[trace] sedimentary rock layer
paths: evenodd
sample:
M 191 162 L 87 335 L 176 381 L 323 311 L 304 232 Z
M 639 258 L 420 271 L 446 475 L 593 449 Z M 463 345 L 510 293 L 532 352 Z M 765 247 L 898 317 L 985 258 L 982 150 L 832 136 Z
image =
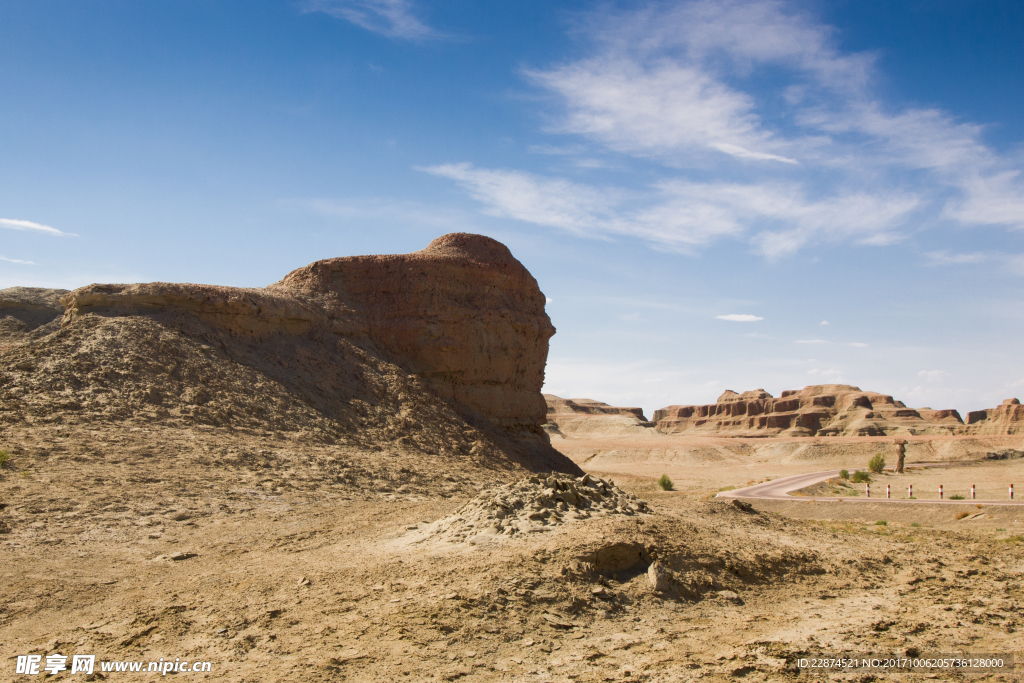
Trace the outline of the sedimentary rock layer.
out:
M 565 399 L 549 394 L 542 395 L 547 403 L 547 424 L 543 427 L 554 438 L 565 438 L 571 435 L 605 436 L 620 435 L 629 435 L 633 436 L 655 434 L 654 423 L 647 420 L 640 407 L 617 407 L 590 399 Z
M 60 307 L 43 311 L 52 319 L 63 312 L 62 328 L 32 343 L 21 343 L 0 348 L 0 421 L 106 419 L 155 419 L 259 429 L 306 431 L 328 438 L 399 444 L 441 454 L 479 452 L 512 445 L 527 466 L 580 472 L 572 463 L 552 449 L 542 427 L 547 409 L 540 392 L 552 326 L 544 310 L 545 298 L 530 274 L 501 243 L 479 235 L 451 234 L 412 254 L 328 259 L 297 270 L 270 287 L 249 289 L 189 284 L 90 285 L 63 295 Z
M 1005 399 L 1000 406 L 990 409 L 969 412 L 966 425 L 963 429 L 963 433 L 982 435 L 1005 435 L 1024 434 L 1024 407 L 1017 398 Z
M 695 433 L 717 434 L 723 436 L 861 436 L 955 434 L 962 430 L 963 422 L 956 410 L 914 410 L 884 394 L 863 391 L 857 387 L 846 385 L 816 385 L 802 389 L 785 391 L 776 399 L 762 389 L 740 393 L 726 390 L 713 405 L 670 406 L 656 411 L 654 417 L 658 431 L 666 434 Z

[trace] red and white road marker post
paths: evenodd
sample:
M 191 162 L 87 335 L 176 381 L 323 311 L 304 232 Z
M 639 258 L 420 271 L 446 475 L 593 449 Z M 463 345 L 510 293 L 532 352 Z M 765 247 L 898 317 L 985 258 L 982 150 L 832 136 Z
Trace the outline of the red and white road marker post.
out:
M 943 499 L 943 486 L 941 483 L 938 490 L 940 500 Z
M 912 484 L 908 484 L 908 498 L 913 498 L 913 488 Z
M 1009 499 L 1012 500 L 1014 499 L 1013 484 L 1009 484 Z
M 886 497 L 887 499 L 891 498 L 891 494 L 890 485 L 887 485 L 886 488 Z
M 868 483 L 865 484 L 866 490 L 866 497 L 869 498 L 870 498 L 870 484 Z
M 975 486 L 973 483 L 971 486 L 971 499 L 974 500 L 976 499 L 976 491 Z

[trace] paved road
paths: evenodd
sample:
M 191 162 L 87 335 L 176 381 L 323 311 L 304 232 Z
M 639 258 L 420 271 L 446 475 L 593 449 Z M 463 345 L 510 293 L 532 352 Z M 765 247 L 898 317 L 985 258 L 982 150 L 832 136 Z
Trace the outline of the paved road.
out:
M 822 472 L 794 475 L 730 491 L 719 492 L 716 497 L 727 498 L 797 501 L 838 501 L 858 503 L 948 504 L 1023 505 L 1024 500 L 999 500 L 899 499 L 886 499 L 882 485 L 872 491 L 872 497 L 835 497 L 791 496 L 790 492 L 839 476 L 840 469 Z M 929 462 L 928 467 L 937 466 Z

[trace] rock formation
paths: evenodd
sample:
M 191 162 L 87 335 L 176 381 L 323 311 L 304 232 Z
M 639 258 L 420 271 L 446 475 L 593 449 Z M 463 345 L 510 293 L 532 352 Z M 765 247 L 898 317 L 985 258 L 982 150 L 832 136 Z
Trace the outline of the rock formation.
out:
M 547 423 L 543 427 L 554 438 L 566 438 L 573 435 L 580 436 L 648 435 L 655 434 L 654 423 L 647 420 L 640 407 L 616 407 L 590 399 L 565 399 L 549 394 L 542 395 L 547 403 Z
M 670 406 L 656 411 L 654 417 L 658 431 L 667 434 L 704 434 L 726 436 L 861 436 L 948 434 L 959 433 L 963 423 L 956 410 L 912 410 L 890 396 L 873 392 L 864 392 L 857 387 L 846 385 L 817 385 L 798 390 L 786 390 L 776 399 L 762 389 L 738 394 L 727 389 L 713 405 Z
M 990 409 L 969 412 L 963 433 L 974 435 L 1007 435 L 1024 434 L 1024 407 L 1017 398 L 1005 399 L 1000 406 Z
M 62 295 L 66 294 L 68 290 L 17 287 L 0 290 L 0 347 L 40 338 L 58 329 L 64 309 L 59 300 Z
M 444 455 L 498 450 L 534 469 L 580 472 L 570 461 L 553 450 L 543 429 L 546 407 L 540 392 L 552 324 L 544 311 L 545 299 L 532 275 L 499 242 L 479 235 L 449 234 L 414 254 L 327 259 L 296 270 L 270 287 L 250 289 L 187 284 L 90 285 L 62 295 L 62 329 L 29 344 L 5 346 L 0 357 L 0 421 L 156 420 L 262 430 L 306 431 L 315 439 L 339 439 L 369 444 L 389 443 Z M 28 318 L 22 303 L 17 320 Z

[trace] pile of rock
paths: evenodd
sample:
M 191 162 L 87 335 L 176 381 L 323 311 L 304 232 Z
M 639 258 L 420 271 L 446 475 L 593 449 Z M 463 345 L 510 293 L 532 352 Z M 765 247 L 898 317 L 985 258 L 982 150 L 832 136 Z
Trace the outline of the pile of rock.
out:
M 413 528 L 422 535 L 422 540 L 445 540 L 452 543 L 467 542 L 476 544 L 493 542 L 520 534 L 549 531 L 562 524 L 598 516 L 614 514 L 629 515 L 650 513 L 646 502 L 620 489 L 611 482 L 588 475 L 576 478 L 559 473 L 546 477 L 533 476 L 489 491 L 468 502 L 450 515 L 429 525 Z

